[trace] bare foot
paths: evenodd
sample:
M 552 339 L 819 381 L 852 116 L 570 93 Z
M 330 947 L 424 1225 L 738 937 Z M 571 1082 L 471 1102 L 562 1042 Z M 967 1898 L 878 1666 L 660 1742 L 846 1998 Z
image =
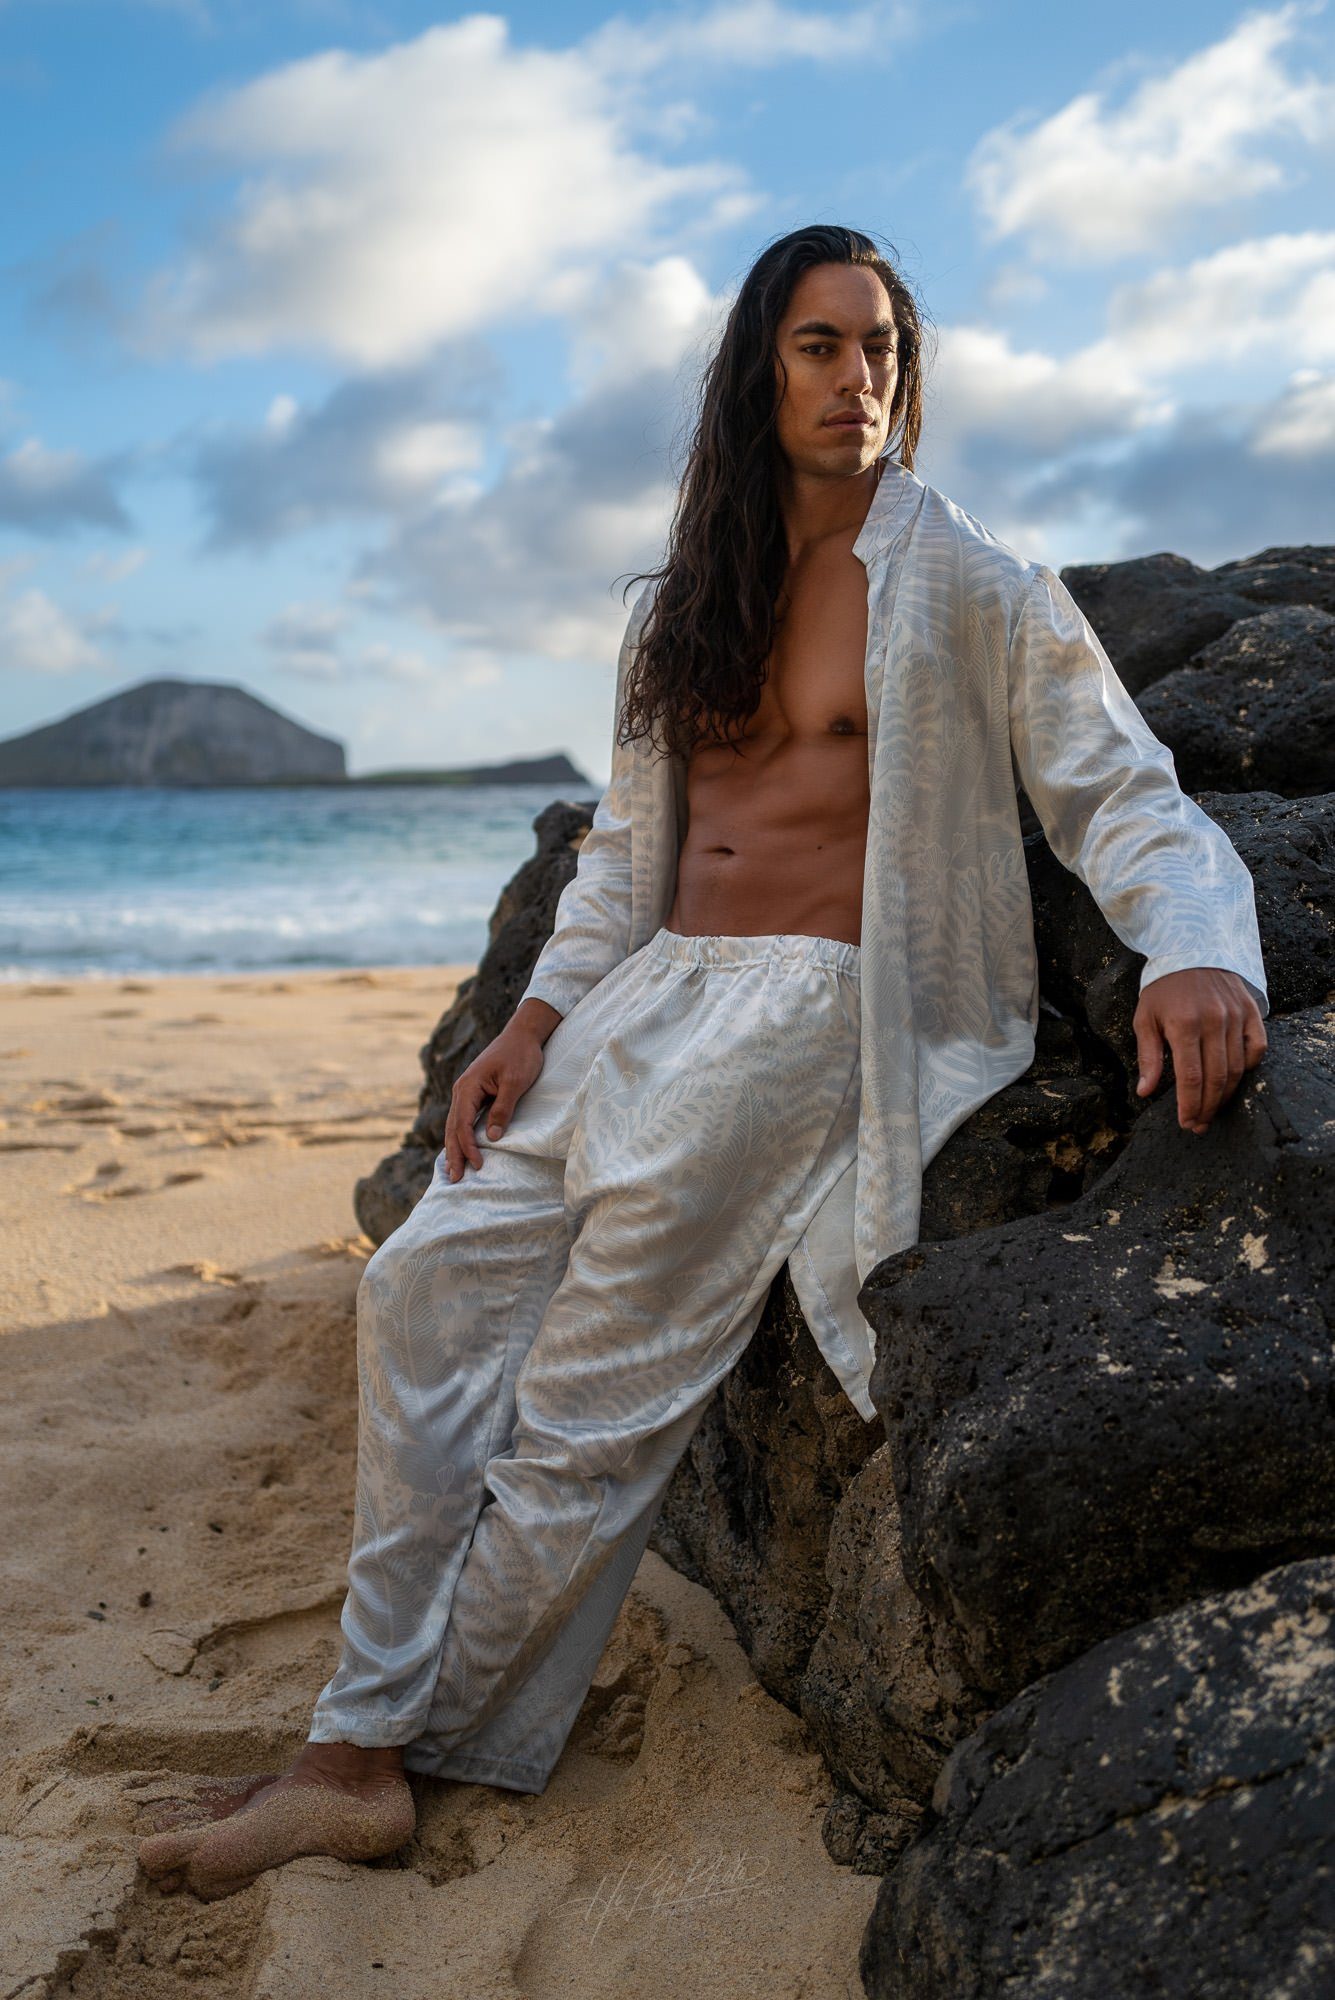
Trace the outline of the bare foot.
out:
M 350 1744 L 306 1744 L 289 1773 L 273 1779 L 235 1781 L 249 1788 L 244 1797 L 213 1796 L 207 1816 L 151 1835 L 139 1844 L 139 1863 L 165 1892 L 187 1887 L 206 1901 L 228 1895 L 250 1884 L 258 1874 L 302 1855 L 328 1855 L 348 1861 L 365 1861 L 391 1852 L 412 1836 L 416 1813 L 398 1749 L 368 1749 Z
M 160 1832 L 177 1826 L 194 1825 L 230 1816 L 242 1807 L 259 1791 L 277 1782 L 284 1774 L 276 1772 L 225 1778 L 204 1778 L 189 1782 L 184 1790 L 168 1792 L 160 1789 L 148 1796 L 140 1796 L 137 1802 L 147 1814 L 154 1831 Z

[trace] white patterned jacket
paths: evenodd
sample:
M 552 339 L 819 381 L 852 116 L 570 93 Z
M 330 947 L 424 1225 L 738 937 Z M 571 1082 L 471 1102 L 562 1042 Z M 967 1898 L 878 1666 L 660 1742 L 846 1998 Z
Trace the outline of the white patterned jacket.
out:
M 1246 981 L 1263 1015 L 1269 1011 L 1251 876 L 1227 836 L 1178 786 L 1171 752 L 1152 734 L 1068 589 L 1048 566 L 1024 559 L 946 496 L 889 457 L 854 550 L 868 572 L 866 683 L 870 801 L 860 933 L 862 1085 L 857 1157 L 825 1200 L 788 1260 L 795 1291 L 818 1346 L 860 1414 L 870 1420 L 874 1333 L 859 1308 L 860 1290 L 875 1264 L 918 1240 L 923 1170 L 950 1134 L 1033 1061 L 1039 997 L 1032 911 L 1016 795 L 1022 785 L 1059 860 L 1086 884 L 1117 937 L 1146 959 L 1139 985 L 1176 970 L 1204 966 L 1233 970 Z M 562 1014 L 665 923 L 675 892 L 678 855 L 686 824 L 685 759 L 661 757 L 642 740 L 613 748 L 611 775 L 523 997 L 541 997 Z M 634 605 L 618 662 L 615 717 L 620 717 L 624 677 L 651 600 L 651 582 Z

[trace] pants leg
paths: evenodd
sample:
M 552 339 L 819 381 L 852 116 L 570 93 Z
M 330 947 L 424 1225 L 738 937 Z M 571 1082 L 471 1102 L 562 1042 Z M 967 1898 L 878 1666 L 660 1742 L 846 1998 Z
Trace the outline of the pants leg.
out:
M 749 1341 L 775 1273 L 855 1146 L 860 1065 L 857 947 L 807 935 L 686 939 L 662 930 L 567 1017 L 547 1046 L 555 1057 L 498 1142 L 480 1139 L 484 1169 L 454 1185 L 439 1175 L 379 1273 L 368 1265 L 358 1519 L 342 1664 L 317 1707 L 313 1739 L 403 1743 L 411 1767 L 542 1790 L 561 1751 L 676 1466 L 713 1390 Z
M 359 1430 L 354 1538 L 342 1621 L 343 1649 L 337 1671 L 317 1703 L 311 1738 L 384 1746 L 408 1741 L 431 1699 L 439 1647 L 454 1585 L 486 1497 L 485 1466 L 508 1439 L 517 1370 L 565 1266 L 568 1242 L 561 1197 L 561 1163 L 517 1157 L 505 1167 L 450 1184 L 441 1157 L 427 1192 L 407 1220 L 368 1261 L 358 1291 Z

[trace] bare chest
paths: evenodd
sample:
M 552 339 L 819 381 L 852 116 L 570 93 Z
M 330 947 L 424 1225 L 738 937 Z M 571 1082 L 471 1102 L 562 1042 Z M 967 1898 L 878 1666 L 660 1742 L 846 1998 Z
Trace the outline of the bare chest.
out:
M 744 741 L 750 763 L 788 747 L 840 739 L 867 738 L 865 667 L 867 635 L 867 577 L 865 568 L 850 552 L 826 550 L 817 552 L 791 572 L 777 603 L 775 635 L 756 711 L 747 723 Z M 698 745 L 693 759 L 711 768 L 718 752 L 708 743 Z

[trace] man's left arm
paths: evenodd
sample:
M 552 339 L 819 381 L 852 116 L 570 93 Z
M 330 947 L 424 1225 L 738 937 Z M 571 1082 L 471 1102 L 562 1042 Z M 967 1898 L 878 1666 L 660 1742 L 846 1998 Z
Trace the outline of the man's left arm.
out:
M 1145 959 L 1134 1023 L 1140 1059 L 1140 1095 L 1153 1091 L 1162 1077 L 1164 1041 L 1172 1048 L 1180 1125 L 1201 1133 L 1268 1045 L 1263 1019 L 1269 1008 L 1251 876 L 1226 834 L 1178 785 L 1171 752 L 1149 729 L 1084 614 L 1054 571 L 1040 564 L 1032 577 L 1010 645 L 1008 698 L 1013 766 L 1059 860 L 1087 885 L 1116 936 Z

